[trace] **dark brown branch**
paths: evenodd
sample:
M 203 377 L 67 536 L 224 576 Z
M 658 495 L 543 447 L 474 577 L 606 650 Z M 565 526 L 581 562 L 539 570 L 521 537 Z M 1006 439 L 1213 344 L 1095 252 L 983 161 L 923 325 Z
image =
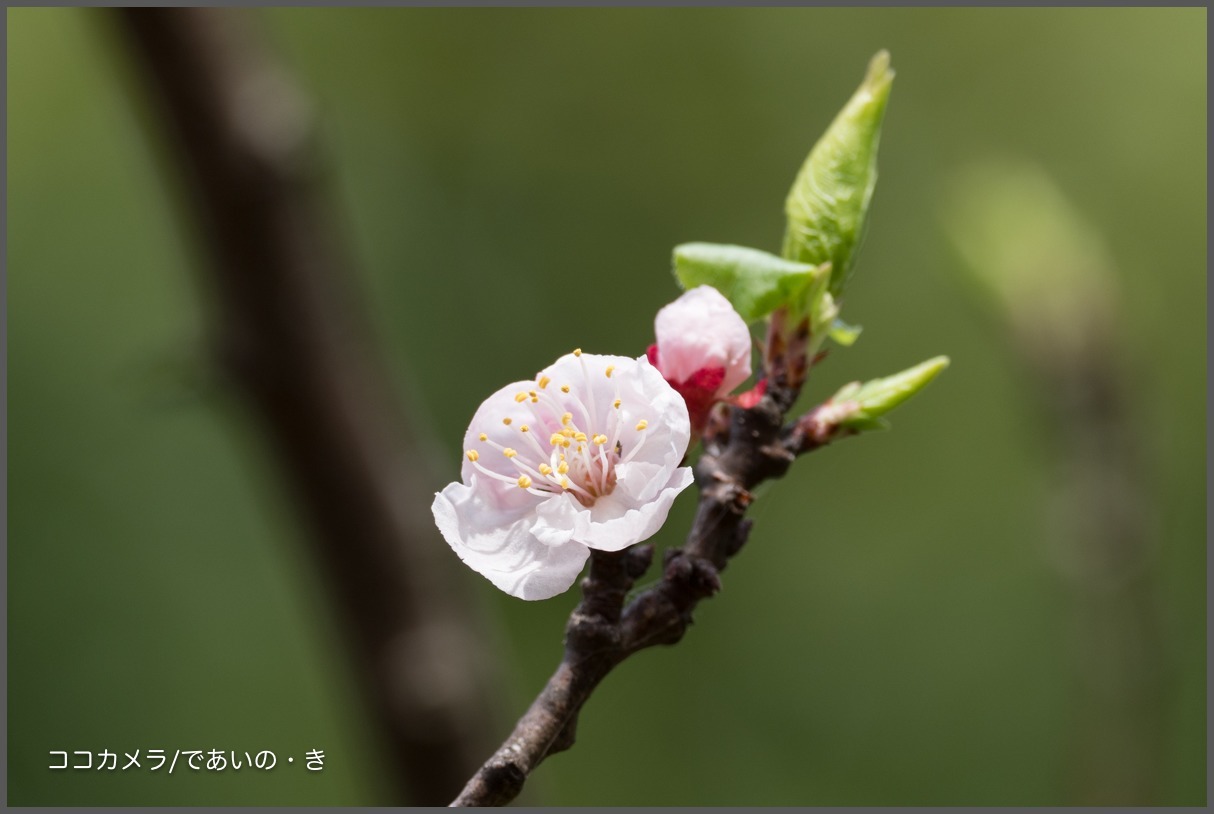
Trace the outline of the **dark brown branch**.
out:
M 858 430 L 837 424 L 838 416 L 834 411 L 835 404 L 830 399 L 806 413 L 784 431 L 781 438 L 784 448 L 793 455 L 801 455 L 822 447 L 842 438 L 858 434 Z
M 482 650 L 451 574 L 456 562 L 436 540 L 425 497 L 430 489 L 419 473 L 424 456 L 392 407 L 382 371 L 376 367 L 348 279 L 350 266 L 324 205 L 320 162 L 305 101 L 257 45 L 241 11 L 184 9 L 123 9 L 115 13 L 154 96 L 154 117 L 162 119 L 185 169 L 186 188 L 210 256 L 204 283 L 213 298 L 210 325 L 216 356 L 259 421 L 296 501 L 312 527 L 315 552 L 340 610 L 356 670 L 375 723 L 382 728 L 401 803 L 438 804 L 449 800 L 479 763 L 486 720 L 491 720 Z
M 599 683 L 617 664 L 643 648 L 680 641 L 691 622 L 696 605 L 721 589 L 719 574 L 747 540 L 751 525 L 745 515 L 758 483 L 783 476 L 796 455 L 830 442 L 830 437 L 809 445 L 784 424 L 784 407 L 795 402 L 795 393 L 776 388 L 751 409 L 734 408 L 727 434 L 706 437 L 705 451 L 694 468 L 700 496 L 692 528 L 683 547 L 666 552 L 662 579 L 621 608 L 623 597 L 649 565 L 653 549 L 646 545 L 616 554 L 592 552 L 590 575 L 582 581 L 583 598 L 567 624 L 564 657 L 553 676 L 502 746 L 471 779 L 452 806 L 504 805 L 517 796 L 529 774 L 548 756 L 573 745 L 578 713 Z

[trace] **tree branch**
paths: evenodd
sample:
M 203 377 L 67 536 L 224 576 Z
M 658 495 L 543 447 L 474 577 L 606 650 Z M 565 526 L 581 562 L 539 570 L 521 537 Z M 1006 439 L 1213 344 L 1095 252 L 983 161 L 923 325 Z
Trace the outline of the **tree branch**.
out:
M 1080 313 L 1074 323 L 1083 326 L 1081 342 L 1054 341 L 1046 352 L 1041 351 L 1041 328 L 1032 335 L 1015 335 L 1022 362 L 1030 367 L 1039 412 L 1046 421 L 1048 447 L 1054 457 L 1048 525 L 1054 545 L 1054 563 L 1067 588 L 1071 609 L 1070 651 L 1074 681 L 1073 726 L 1067 757 L 1071 770 L 1066 782 L 1073 805 L 1149 805 L 1159 797 L 1166 770 L 1165 704 L 1171 668 L 1160 617 L 1158 560 L 1149 495 L 1150 469 L 1141 447 L 1142 428 L 1132 418 L 1130 382 L 1149 390 L 1148 380 L 1139 372 L 1130 373 L 1116 322 L 1103 314 Z
M 372 720 L 383 730 L 400 800 L 433 805 L 449 799 L 479 762 L 485 720 L 492 720 L 483 649 L 451 572 L 456 563 L 435 540 L 424 498 L 428 490 L 417 463 L 426 457 L 392 406 L 382 371 L 375 363 L 355 299 L 346 284 L 350 267 L 324 205 L 321 165 L 305 100 L 259 47 L 238 11 L 214 9 L 126 9 L 114 12 L 155 98 L 154 115 L 162 119 L 185 169 L 188 192 L 211 258 L 204 281 L 213 298 L 210 327 L 216 357 L 261 424 L 297 503 L 311 525 L 315 554 L 338 606 Z
M 623 607 L 625 594 L 648 567 L 654 551 L 648 544 L 617 553 L 592 551 L 590 572 L 582 582 L 583 600 L 572 613 L 566 628 L 564 657 L 552 677 L 504 743 L 474 775 L 451 806 L 505 805 L 517 796 L 527 777 L 546 757 L 573 746 L 578 713 L 600 682 L 616 665 L 643 648 L 680 641 L 699 602 L 715 594 L 721 587 L 719 573 L 746 542 L 752 523 L 744 516 L 753 498 L 751 490 L 763 481 L 783 477 L 796 455 L 824 445 L 834 438 L 826 436 L 811 444 L 783 424 L 785 411 L 796 399 L 796 392 L 777 387 L 750 409 L 733 408 L 727 431 L 705 437 L 705 451 L 694 468 L 700 495 L 693 526 L 683 547 L 666 552 L 662 579 Z

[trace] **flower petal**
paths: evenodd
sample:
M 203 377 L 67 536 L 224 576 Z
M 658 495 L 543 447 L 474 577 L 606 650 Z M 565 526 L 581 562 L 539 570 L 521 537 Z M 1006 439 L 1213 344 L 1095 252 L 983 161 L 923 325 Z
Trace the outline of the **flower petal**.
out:
M 547 501 L 538 508 L 540 524 L 556 529 L 572 530 L 572 540 L 594 549 L 609 551 L 618 551 L 648 539 L 661 528 L 676 497 L 693 482 L 691 467 L 680 467 L 671 474 L 655 497 L 647 501 L 637 501 L 619 489 L 606 496 L 599 498 L 591 508 L 583 507 L 569 495 L 562 500 Z
M 645 445 L 653 445 L 638 455 L 637 460 L 662 463 L 667 469 L 672 470 L 681 464 L 690 442 L 691 429 L 686 402 L 666 381 L 661 372 L 642 356 L 637 362 L 636 374 L 639 394 L 647 406 L 644 411 L 649 417 L 649 426 L 644 432 L 649 433 Z
M 634 460 L 628 463 L 618 465 L 615 469 L 617 479 L 616 490 L 630 502 L 636 504 L 653 499 L 666 487 L 671 469 L 662 464 L 639 460 Z
M 617 438 L 625 455 L 645 437 L 639 459 L 661 463 L 672 470 L 680 464 L 690 441 L 690 423 L 685 401 L 647 359 L 605 355 L 582 354 L 580 358 L 566 353 L 543 372 L 555 383 L 571 383 L 575 391 L 571 396 L 562 396 L 559 391 L 552 393 L 574 417 L 574 421 L 589 434 L 602 433 L 611 437 L 618 424 Z M 635 429 L 642 420 L 646 422 L 644 430 Z M 621 401 L 618 409 L 612 406 L 617 398 Z M 605 374 L 609 367 L 613 369 L 611 377 Z
M 567 540 L 562 544 L 546 545 L 530 531 L 535 523 L 534 505 L 505 507 L 495 504 L 480 482 L 480 475 L 473 473 L 469 485 L 454 482 L 436 495 L 432 508 L 436 523 L 445 540 L 462 560 L 505 592 L 528 601 L 548 598 L 569 590 L 581 571 L 590 552 L 584 545 Z
M 486 399 L 473 416 L 463 440 L 465 450 L 475 449 L 479 451 L 478 463 L 494 472 L 512 478 L 519 476 L 519 468 L 501 453 L 501 448 L 513 448 L 522 450 L 530 457 L 533 451 L 529 440 L 519 431 L 526 425 L 533 439 L 546 439 L 554 427 L 548 411 L 538 410 L 527 398 L 520 402 L 517 398 L 519 393 L 528 393 L 536 390 L 537 384 L 532 381 L 518 381 L 501 388 Z M 512 502 L 535 504 L 535 500 L 523 490 L 516 490 L 505 498 Z M 461 470 L 461 477 L 465 484 L 478 469 L 465 457 Z M 482 433 L 486 435 L 486 441 L 482 442 L 479 437 Z

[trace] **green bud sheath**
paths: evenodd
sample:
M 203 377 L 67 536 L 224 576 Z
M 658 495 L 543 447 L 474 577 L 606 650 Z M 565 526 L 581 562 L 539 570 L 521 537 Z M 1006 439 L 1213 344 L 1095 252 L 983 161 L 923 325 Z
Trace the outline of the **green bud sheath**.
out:
M 816 266 L 829 261 L 832 269 L 829 291 L 838 298 L 851 271 L 855 255 L 863 236 L 868 210 L 877 178 L 876 161 L 881 126 L 894 74 L 889 65 L 889 53 L 881 50 L 871 61 L 864 81 L 813 148 L 797 176 L 786 201 L 787 228 L 782 256 L 790 260 Z
M 860 408 L 854 420 L 861 421 L 879 418 L 919 392 L 950 364 L 948 357 L 939 356 L 889 377 L 871 380 L 859 386 L 855 383 L 845 386 L 831 400 L 836 402 L 847 401 L 856 402 Z M 850 419 L 842 422 L 845 426 L 854 422 Z

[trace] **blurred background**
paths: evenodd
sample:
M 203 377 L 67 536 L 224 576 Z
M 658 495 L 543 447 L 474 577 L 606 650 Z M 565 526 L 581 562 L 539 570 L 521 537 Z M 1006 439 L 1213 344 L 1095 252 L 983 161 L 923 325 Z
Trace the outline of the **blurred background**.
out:
M 445 456 L 424 477 L 428 493 L 457 476 L 460 437 L 480 399 L 578 345 L 592 352 L 643 353 L 656 309 L 679 294 L 668 266 L 672 246 L 695 239 L 779 250 L 785 193 L 806 153 L 861 79 L 869 56 L 888 47 L 897 74 L 880 149 L 880 184 L 842 317 L 866 330 L 814 371 L 804 403 L 944 352 L 952 368 L 894 419 L 894 431 L 843 442 L 809 456 L 759 494 L 751 539 L 680 645 L 643 652 L 611 674 L 582 714 L 577 746 L 541 765 L 520 801 L 533 804 L 1034 805 L 1084 802 L 1205 804 L 1206 10 L 1110 9 L 262 10 L 248 14 L 315 107 L 339 216 L 396 392 L 408 398 L 413 423 Z M 388 804 L 395 784 L 357 695 L 342 630 L 258 428 L 213 374 L 205 345 L 201 246 L 129 47 L 103 10 L 8 9 L 9 546 L 8 802 L 13 805 Z M 1053 224 L 1015 218 L 982 249 L 964 245 L 964 217 L 1002 189 L 966 168 L 993 159 L 1032 163 L 1086 231 L 1103 294 L 1071 296 L 1061 317 L 1049 302 L 1069 285 L 1066 270 L 1037 274 L 1014 295 L 989 298 L 977 283 L 1013 247 Z M 461 572 L 499 667 L 488 743 L 502 739 L 560 659 L 562 628 L 578 592 L 536 605 L 509 598 L 467 569 Z M 298 762 L 268 773 L 50 772 L 49 750 L 271 749 Z M 1131 555 L 1093 579 L 1080 539 L 1115 493 L 1133 503 Z M 1070 443 L 1095 400 L 1059 395 L 1096 366 L 1119 415 L 1087 447 Z M 1071 355 L 1048 326 L 1085 324 L 1084 303 L 1104 301 L 1095 353 Z M 678 545 L 694 505 L 686 495 L 655 542 Z M 1115 436 L 1133 453 L 1075 464 Z M 325 750 L 324 772 L 299 770 L 306 749 Z M 1119 471 L 1121 493 L 1084 485 Z

